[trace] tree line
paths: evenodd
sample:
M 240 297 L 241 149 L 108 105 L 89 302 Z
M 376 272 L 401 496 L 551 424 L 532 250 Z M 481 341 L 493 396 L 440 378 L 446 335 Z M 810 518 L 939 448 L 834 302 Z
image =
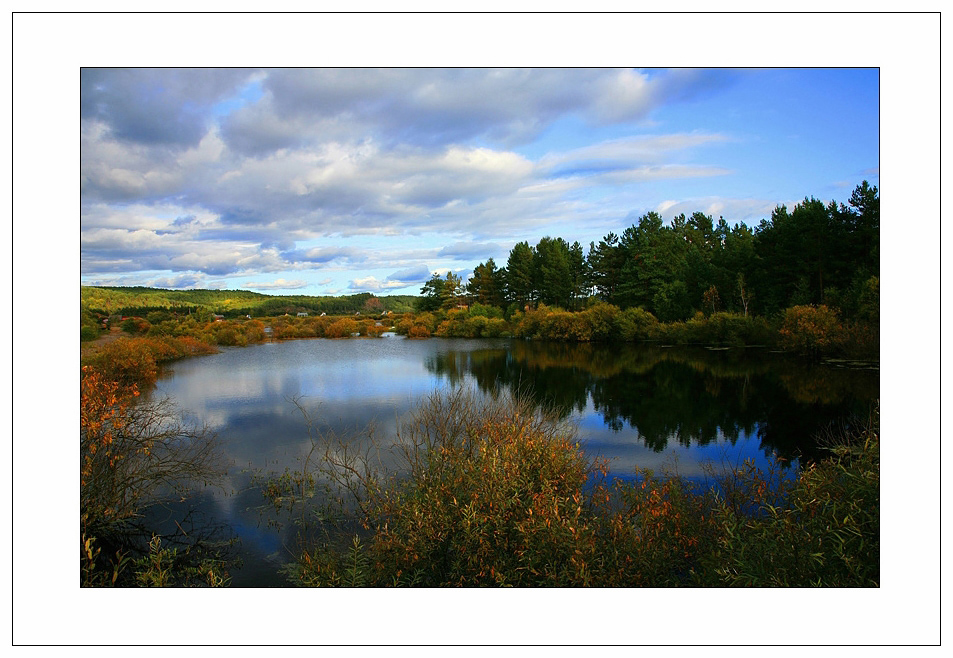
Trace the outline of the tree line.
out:
M 807 197 L 790 210 L 781 204 L 754 228 L 742 222 L 731 227 L 723 217 L 717 221 L 701 212 L 676 215 L 668 225 L 657 212 L 648 212 L 619 234 L 610 233 L 587 247 L 556 237 L 545 236 L 534 246 L 525 241 L 515 244 L 502 268 L 490 258 L 478 265 L 467 283 L 454 273 L 435 274 L 423 285 L 417 310 L 432 311 L 476 303 L 506 309 L 510 313 L 542 305 L 580 311 L 598 300 L 624 309 L 640 307 L 664 322 L 684 321 L 698 312 L 709 314 L 723 311 L 771 316 L 798 305 L 826 305 L 836 308 L 848 319 L 871 313 L 872 292 L 879 284 L 879 189 L 864 180 L 852 193 L 847 204 Z

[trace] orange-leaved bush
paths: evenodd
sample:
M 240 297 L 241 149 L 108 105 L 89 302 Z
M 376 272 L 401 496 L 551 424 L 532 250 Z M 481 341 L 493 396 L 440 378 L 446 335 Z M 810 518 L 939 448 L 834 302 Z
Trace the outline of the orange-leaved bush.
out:
M 786 309 L 779 335 L 782 348 L 801 354 L 815 357 L 835 351 L 843 340 L 843 327 L 836 311 L 824 305 L 818 306 L 796 306 Z

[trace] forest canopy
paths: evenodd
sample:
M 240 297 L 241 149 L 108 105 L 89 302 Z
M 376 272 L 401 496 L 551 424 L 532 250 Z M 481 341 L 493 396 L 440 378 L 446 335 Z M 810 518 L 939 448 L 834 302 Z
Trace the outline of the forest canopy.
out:
M 664 322 L 686 320 L 698 312 L 713 313 L 722 311 L 769 316 L 798 305 L 829 305 L 850 318 L 871 314 L 872 287 L 879 285 L 879 190 L 865 181 L 856 187 L 846 204 L 807 198 L 790 209 L 781 204 L 757 225 L 735 224 L 699 212 L 677 215 L 667 224 L 657 212 L 648 212 L 618 234 L 610 233 L 585 248 L 577 242 L 569 243 L 561 237 L 543 236 L 535 246 L 523 241 L 512 247 L 505 266 L 499 267 L 491 258 L 475 267 L 473 276 L 464 286 L 452 272 L 443 277 L 436 273 L 422 288 L 417 310 L 428 311 L 473 302 L 521 311 L 538 304 L 578 311 L 595 299 L 625 309 L 639 306 Z

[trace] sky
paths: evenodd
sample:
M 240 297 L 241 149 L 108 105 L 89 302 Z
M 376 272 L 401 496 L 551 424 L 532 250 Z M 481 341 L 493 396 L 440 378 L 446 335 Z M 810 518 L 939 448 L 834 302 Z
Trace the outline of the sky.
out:
M 84 68 L 80 72 L 81 280 L 83 284 L 250 290 L 270 294 L 417 294 L 431 274 L 452 271 L 466 279 L 476 265 L 490 258 L 503 267 L 514 243 L 552 236 L 587 246 L 611 232 L 619 233 L 651 210 L 667 220 L 697 211 L 754 227 L 780 204 L 791 206 L 809 196 L 846 203 L 853 188 L 864 180 L 880 187 L 880 71 L 876 68 L 635 69 L 631 68 L 284 68 Z

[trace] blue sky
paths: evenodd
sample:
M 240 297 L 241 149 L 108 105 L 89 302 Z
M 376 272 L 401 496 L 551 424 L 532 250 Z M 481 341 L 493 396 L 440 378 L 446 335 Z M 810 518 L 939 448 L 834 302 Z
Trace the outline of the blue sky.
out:
M 451 270 L 467 278 L 475 265 L 492 257 L 502 266 L 513 243 L 555 235 L 587 246 L 610 232 L 618 233 L 648 211 L 659 211 L 665 220 L 697 211 L 754 226 L 778 204 L 792 205 L 807 196 L 843 202 L 863 179 L 879 187 L 879 71 L 875 68 L 474 69 L 470 68 L 116 69 L 84 68 L 81 75 L 81 275 L 83 284 L 245 289 L 276 294 L 416 294 L 431 273 Z

